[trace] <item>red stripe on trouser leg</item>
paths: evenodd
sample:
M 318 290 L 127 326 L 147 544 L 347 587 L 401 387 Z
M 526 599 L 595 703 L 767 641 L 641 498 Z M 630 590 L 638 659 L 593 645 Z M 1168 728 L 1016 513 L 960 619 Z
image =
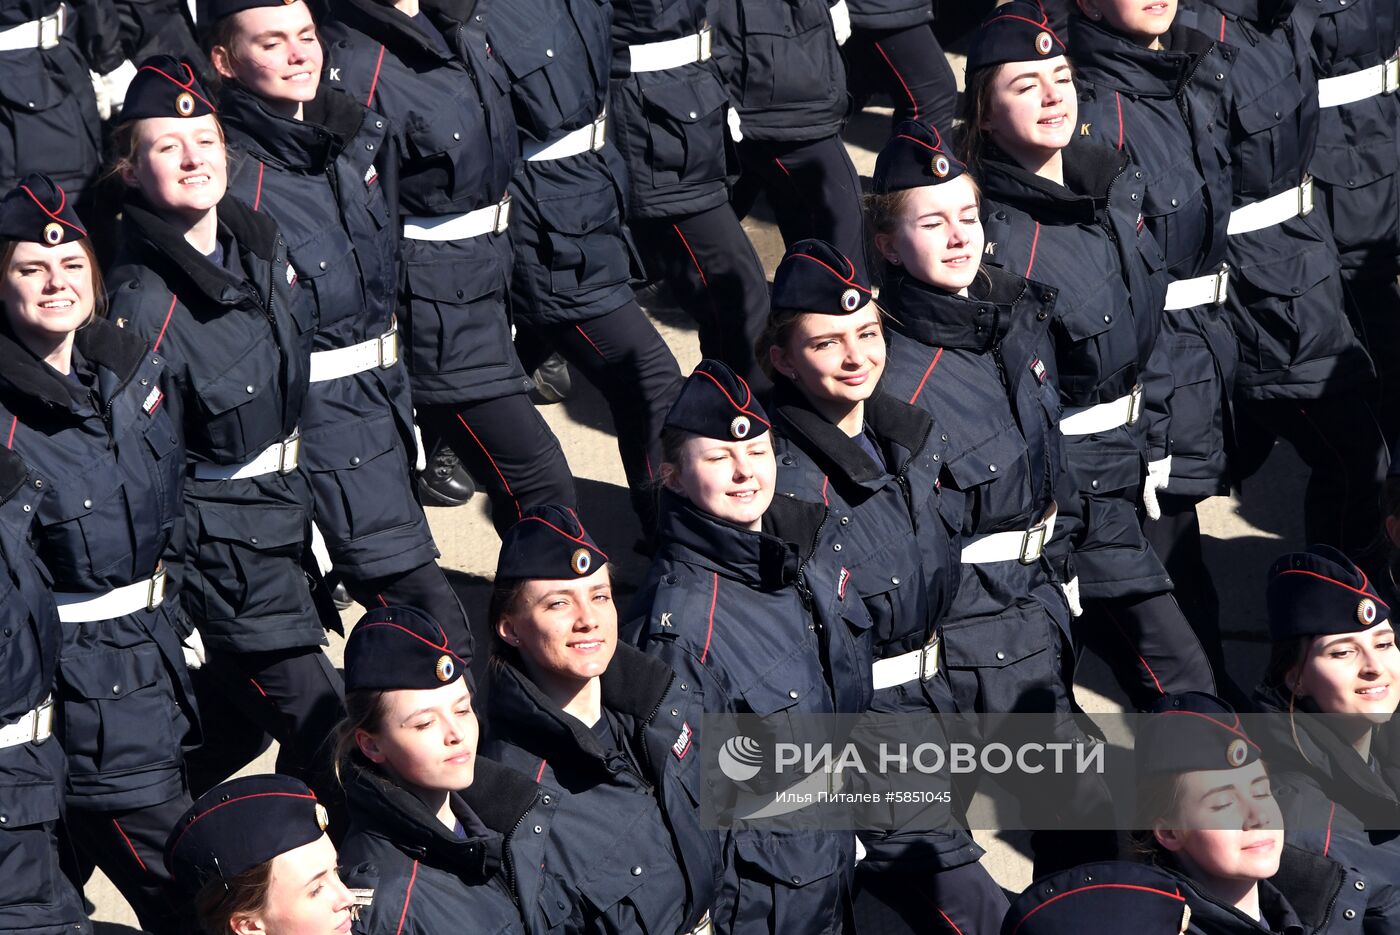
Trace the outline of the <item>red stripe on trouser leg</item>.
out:
M 121 827 L 115 817 L 112 821 L 114 826 L 139 866 L 143 872 L 147 872 L 147 867 L 125 832 Z
M 523 514 L 518 500 L 513 493 L 507 480 L 489 451 L 459 412 L 456 417 L 459 422 L 486 456 L 491 465 L 501 482 L 507 494 L 513 501 L 518 517 Z
M 920 116 L 918 107 L 918 103 L 899 71 L 878 42 L 873 45 L 877 51 L 898 80 L 906 95 L 909 99 L 912 110 L 911 117 L 916 119 Z
M 1153 682 L 1159 694 L 1166 694 L 1151 666 L 1138 650 L 1137 646 L 1119 623 L 1113 613 L 1105 608 L 1104 613 L 1133 651 L 1136 657 Z

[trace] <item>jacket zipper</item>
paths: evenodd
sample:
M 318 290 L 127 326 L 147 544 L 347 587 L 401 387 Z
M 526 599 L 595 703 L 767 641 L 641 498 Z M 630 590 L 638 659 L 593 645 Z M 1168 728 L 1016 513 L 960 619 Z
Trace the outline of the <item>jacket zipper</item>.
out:
M 804 608 L 810 615 L 814 605 L 813 596 L 807 583 L 805 570 L 815 552 L 822 533 L 830 515 L 830 508 L 824 508 L 823 516 L 814 533 L 808 552 L 799 565 L 796 576 L 796 587 Z
M 512 855 L 512 842 L 516 833 L 524 822 L 530 811 L 539 800 L 537 792 L 534 804 L 521 814 L 514 825 L 504 838 L 502 850 L 503 864 L 509 892 L 513 901 L 517 906 L 521 905 L 521 900 L 518 892 Z

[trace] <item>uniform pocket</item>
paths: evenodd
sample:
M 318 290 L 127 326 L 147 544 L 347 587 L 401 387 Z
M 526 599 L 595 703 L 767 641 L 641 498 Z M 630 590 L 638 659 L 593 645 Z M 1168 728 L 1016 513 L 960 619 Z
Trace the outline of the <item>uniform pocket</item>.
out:
M 815 76 L 833 76 L 835 43 L 831 36 L 830 14 L 823 0 L 739 0 L 744 22 L 743 103 L 746 108 L 761 109 L 819 100 L 829 95 L 831 80 L 819 87 L 812 85 Z
M 282 426 L 282 414 L 274 384 L 281 359 L 270 338 L 263 334 L 244 351 L 236 363 L 223 373 L 210 379 L 192 380 L 209 448 L 230 452 L 237 462 L 255 455 L 278 438 L 267 437 L 268 426 Z
M 1303 346 L 1305 331 L 1299 313 L 1300 308 L 1319 303 L 1319 298 L 1308 295 L 1337 272 L 1337 267 L 1328 250 L 1310 244 L 1300 252 L 1281 256 L 1275 251 L 1259 251 L 1260 260 L 1239 260 L 1232 272 L 1229 307 L 1244 312 L 1234 316 L 1242 360 L 1256 370 L 1285 370 L 1296 361 L 1310 357 Z M 1335 302 L 1323 300 L 1321 304 L 1340 309 L 1340 295 Z
M 390 417 L 381 417 L 337 426 L 303 437 L 301 463 L 315 489 L 319 524 L 326 530 L 357 539 L 416 522 L 421 518 L 420 508 L 413 497 L 406 456 L 394 420 Z
M 69 43 L 65 43 L 52 50 L 11 51 L 6 53 L 5 81 L 0 83 L 0 98 L 7 104 L 0 132 L 11 139 L 0 142 L 0 174 L 13 179 L 32 172 L 42 172 L 57 178 L 84 176 L 95 171 L 100 162 L 95 136 L 96 110 L 88 117 L 77 89 L 69 85 L 80 76 L 86 80 L 86 69 Z
M 724 179 L 727 168 L 724 145 L 726 92 L 709 68 L 687 68 L 641 75 L 643 104 L 646 113 L 649 148 L 647 162 L 651 169 L 653 185 L 659 186 Z
M 127 569 L 133 561 L 130 536 L 125 533 L 131 526 L 130 510 L 120 468 L 114 459 L 87 465 L 73 465 L 82 474 L 57 481 L 39 505 L 41 521 L 40 535 L 46 546 L 43 551 L 55 577 L 60 582 L 98 578 Z
M 309 519 L 303 508 L 287 505 L 209 503 L 196 504 L 200 529 L 196 559 L 205 606 L 204 615 L 217 620 L 233 620 L 244 616 L 261 618 L 302 613 L 306 586 L 300 559 Z
M 179 746 L 173 719 L 179 707 L 158 646 L 148 643 L 124 649 L 96 653 L 72 654 L 60 657 L 63 744 L 73 774 L 119 774 L 143 771 L 175 762 L 179 760 Z
M 148 425 L 144 437 L 153 460 L 154 469 L 153 475 L 160 488 L 162 526 L 168 530 L 182 511 L 182 492 L 186 465 L 185 454 L 177 429 L 165 413 L 158 412 Z
M 615 188 L 607 187 L 580 193 L 576 197 L 541 200 L 537 206 L 547 229 L 551 293 L 564 294 L 614 285 L 625 281 L 629 276 L 631 264 L 623 233 Z
M 411 339 L 409 353 L 413 369 L 431 373 L 498 367 L 510 359 L 509 332 L 505 311 L 505 282 L 494 253 L 478 250 L 460 251 L 449 245 L 404 262 L 410 306 Z
M 0 792 L 0 808 L 6 819 L 4 830 L 0 830 L 0 887 L 6 906 L 45 905 L 53 903 L 56 896 L 53 885 L 58 871 L 52 829 L 60 814 L 60 793 L 55 782 L 7 784 Z

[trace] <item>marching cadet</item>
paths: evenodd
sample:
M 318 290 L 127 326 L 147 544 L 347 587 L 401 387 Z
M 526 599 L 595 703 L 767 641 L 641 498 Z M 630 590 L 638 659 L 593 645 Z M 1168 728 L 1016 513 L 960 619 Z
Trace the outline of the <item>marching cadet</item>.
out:
M 972 166 L 982 187 L 987 261 L 1059 289 L 1052 326 L 1062 413 L 1059 423 L 1069 474 L 1077 487 L 1085 528 L 1076 540 L 1074 561 L 1085 611 L 1075 630 L 1079 638 L 1110 662 L 1117 679 L 1135 707 L 1146 708 L 1164 691 L 1213 689 L 1209 663 L 1170 592 L 1171 581 L 1142 532 L 1138 511 L 1163 482 L 1159 470 L 1147 470 L 1149 448 L 1143 410 L 1161 405 L 1161 398 L 1143 392 L 1152 375 L 1147 366 L 1161 329 L 1165 286 L 1162 252 L 1151 232 L 1138 223 L 1145 182 L 1127 154 L 1078 135 L 1076 88 L 1063 46 L 1037 3 L 1015 0 L 996 9 L 974 36 L 969 55 L 964 127 Z
M 32 174 L 0 202 L 0 298 L 6 311 L 0 324 L 0 436 L 40 474 L 34 481 L 45 497 L 34 505 L 36 550 L 52 577 L 62 634 L 56 695 L 60 742 L 68 757 L 66 829 L 78 846 L 108 874 L 150 932 L 176 933 L 182 922 L 159 859 L 165 831 L 190 802 L 183 774 L 182 743 L 196 721 L 180 641 L 189 629 L 179 610 L 174 577 L 168 596 L 166 560 L 174 560 L 179 547 L 185 460 L 177 414 L 164 402 L 173 389 L 164 356 L 101 317 L 105 296 L 92 251 L 69 194 L 47 177 Z
M 1183 935 L 1188 931 L 1189 911 L 1179 884 L 1170 875 L 1154 867 L 1126 861 L 1105 861 L 1083 865 L 1040 878 L 1013 900 L 1000 929 L 1001 935 L 1083 935 L 1087 933 L 1137 932 L 1143 935 Z
M 760 349 L 775 380 L 771 406 L 779 495 L 826 503 L 841 530 L 843 562 L 872 619 L 874 712 L 951 714 L 957 710 L 940 660 L 941 624 L 960 580 L 956 536 L 962 521 L 963 495 L 940 486 L 942 429 L 927 412 L 882 391 L 886 365 L 885 318 L 855 264 L 828 243 L 808 239 L 792 246 L 775 272 L 770 320 Z M 949 923 L 964 932 L 993 932 L 1005 911 L 1006 899 L 979 861 L 983 851 L 946 811 L 946 827 L 935 831 L 901 831 L 897 810 L 892 834 L 861 834 L 866 853 L 857 867 L 856 917 L 862 930 L 891 932 L 905 929 L 933 903 Z
M 706 933 L 721 873 L 720 833 L 702 827 L 697 795 L 703 783 L 699 738 L 703 699 L 664 663 L 620 642 L 608 560 L 569 508 L 546 506 L 532 509 L 504 538 L 496 572 L 490 616 L 494 627 L 485 754 L 535 778 L 556 802 L 552 829 L 545 842 L 544 879 L 536 905 L 523 904 L 531 932 L 606 933 L 621 932 Z
M 235 158 L 229 185 L 234 196 L 275 220 L 286 239 L 301 291 L 317 306 L 318 324 L 310 362 L 310 381 L 301 421 L 302 461 L 315 498 L 316 520 L 337 576 L 361 605 L 403 604 L 419 607 L 450 628 L 463 652 L 470 656 L 471 637 L 463 609 L 436 562 L 438 552 L 416 493 L 413 472 L 416 450 L 408 376 L 402 363 L 396 322 L 398 237 L 392 156 L 386 120 L 321 80 L 322 50 L 309 7 L 300 0 L 216 0 L 210 4 L 212 61 L 223 80 L 219 98 L 221 120 Z
M 60 816 L 66 760 L 58 743 L 46 743 L 53 733 L 53 687 L 63 634 L 45 569 L 41 566 L 30 538 L 47 484 L 7 447 L 0 447 L 0 622 L 4 640 L 0 650 L 0 798 L 12 813 L 24 816 L 0 828 L 0 854 L 9 870 L 0 884 L 0 930 L 38 935 L 86 935 L 92 930 L 78 892 L 60 869 L 56 826 Z
M 1400 21 L 1395 4 L 1376 0 L 1323 0 L 1311 32 L 1320 113 L 1316 147 L 1308 164 L 1317 197 L 1333 232 L 1342 263 L 1343 292 L 1349 316 L 1367 348 L 1378 375 L 1377 413 L 1388 447 L 1400 439 L 1400 377 L 1395 361 L 1400 354 L 1400 293 L 1395 280 L 1400 271 L 1400 192 L 1395 155 L 1400 144 L 1400 104 L 1394 92 L 1400 85 Z
M 921 120 L 942 127 L 952 127 L 957 107 L 957 81 L 932 28 L 933 12 L 930 3 L 911 0 L 841 0 L 831 8 L 840 43 L 841 32 L 839 7 L 846 6 L 851 37 L 842 44 L 847 66 L 847 82 L 858 103 L 874 91 L 884 92 L 894 104 L 893 126 L 908 119 Z
M 1319 110 L 1307 33 L 1319 4 L 1231 0 L 1212 5 L 1199 0 L 1183 0 L 1178 17 L 1183 23 L 1238 49 L 1226 90 L 1233 192 L 1227 231 L 1230 280 L 1226 309 L 1240 344 L 1235 409 L 1243 426 L 1270 437 L 1256 442 L 1257 452 L 1243 451 L 1239 473 L 1245 476 L 1262 461 L 1276 434 L 1289 442 L 1310 470 L 1303 515 L 1308 541 L 1333 544 L 1349 554 L 1360 553 L 1377 531 L 1379 494 L 1388 452 L 1369 405 L 1373 367 L 1346 314 L 1337 249 L 1324 215 L 1314 212 L 1314 181 L 1307 173 L 1319 131 Z
M 621 0 L 613 5 L 609 133 L 626 161 L 629 184 L 627 220 L 649 274 L 667 284 L 681 306 L 698 324 L 701 355 L 724 361 L 757 386 L 765 381 L 753 350 L 768 315 L 766 276 L 761 261 L 730 205 L 727 177 L 738 173 L 738 159 L 728 128 L 737 121 L 737 111 L 728 104 L 728 92 L 715 60 L 714 35 L 703 0 Z
M 1141 211 L 1144 223 L 1164 250 L 1169 283 L 1152 372 L 1166 378 L 1143 389 L 1160 400 L 1148 425 L 1149 471 L 1163 482 L 1147 502 L 1146 534 L 1172 579 L 1176 596 L 1210 660 L 1218 686 L 1229 686 L 1219 632 L 1218 600 L 1202 551 L 1197 505 L 1204 498 L 1229 494 L 1231 477 L 1227 461 L 1234 448 L 1231 402 L 1239 346 L 1223 308 L 1229 282 L 1226 254 L 1231 175 L 1224 93 L 1235 51 L 1176 21 L 1174 0 L 1158 11 L 1133 0 L 1080 0 L 1080 15 L 1070 17 L 1069 46 L 1079 90 L 1079 136 L 1114 141 L 1146 177 Z
M 610 409 L 633 506 L 647 535 L 655 522 L 654 470 L 660 459 L 659 438 L 666 411 L 679 389 L 681 375 L 673 354 L 637 303 L 629 280 L 640 277 L 640 262 L 625 225 L 626 167 L 611 134 L 607 104 L 611 55 L 611 4 L 585 0 L 519 0 L 492 6 L 488 31 L 493 51 L 506 67 L 522 151 L 523 169 L 511 183 L 515 261 L 511 288 L 516 318 L 541 353 L 555 350 L 599 388 Z M 540 360 L 525 359 L 526 370 L 533 371 Z
M 446 629 L 420 612 L 406 607 L 376 608 L 361 618 L 345 647 L 347 719 L 338 730 L 338 768 L 348 796 L 352 824 L 340 852 L 349 884 L 373 890 L 373 914 L 355 930 L 363 935 L 431 935 L 462 927 L 504 934 L 543 931 L 523 922 L 538 915 L 547 838 L 554 833 L 554 795 L 542 790 L 531 777 L 478 756 L 479 722 L 468 677 L 468 660 L 456 653 Z
M 401 0 L 394 4 L 368 0 L 330 0 L 319 27 L 327 44 L 326 79 L 386 119 L 398 160 L 398 206 L 400 210 L 404 348 L 420 425 L 449 446 L 478 486 L 489 494 L 494 527 L 502 533 L 532 504 L 575 502 L 574 481 L 556 438 L 526 396 L 531 386 L 513 349 L 509 284 L 514 259 L 509 231 L 512 204 L 507 189 L 519 157 L 519 141 L 508 94 L 510 79 L 487 41 L 485 6 L 465 0 Z
M 1337 860 L 1285 843 L 1285 822 L 1259 746 L 1250 738 L 1234 709 L 1210 694 L 1192 692 L 1164 696 L 1139 725 L 1135 747 L 1140 828 L 1136 840 L 1154 864 L 1175 878 L 1190 910 L 1187 932 L 1199 935 L 1256 935 L 1363 931 L 1368 878 L 1346 868 Z
M 118 174 L 127 186 L 119 254 L 109 275 L 112 318 L 147 339 L 171 368 L 173 383 L 166 403 L 183 416 L 187 476 L 184 505 L 186 571 L 180 586 L 184 608 L 209 652 L 201 677 L 209 679 L 236 711 L 280 741 L 279 767 L 319 787 L 322 801 L 339 802 L 324 741 L 341 715 L 340 679 L 320 648 L 328 640 L 304 570 L 313 509 L 311 485 L 298 469 L 300 440 L 297 429 L 307 391 L 308 361 L 316 326 L 315 306 L 298 282 L 275 222 L 226 193 L 227 153 L 212 101 L 188 64 L 159 55 L 138 67 L 115 136 Z M 204 725 L 210 742 L 199 758 L 220 756 L 220 725 Z
M 666 420 L 658 546 L 647 579 L 637 595 L 625 636 L 674 668 L 686 690 L 701 694 L 706 712 L 761 715 L 854 714 L 866 711 L 871 699 L 870 619 L 848 573 L 835 560 L 840 543 L 831 542 L 829 509 L 787 497 L 774 499 L 776 466 L 768 416 L 745 381 L 722 363 L 704 359 L 686 381 Z M 727 836 L 723 878 L 711 916 L 716 932 L 844 932 L 850 912 L 855 840 L 851 832 L 770 829 L 740 826 Z
M 371 898 L 348 890 L 339 877 L 336 848 L 326 834 L 329 813 L 305 784 L 281 774 L 251 775 L 224 782 L 199 798 L 170 830 L 165 850 L 165 865 L 195 903 L 203 935 L 346 935 L 358 913 L 366 910 Z

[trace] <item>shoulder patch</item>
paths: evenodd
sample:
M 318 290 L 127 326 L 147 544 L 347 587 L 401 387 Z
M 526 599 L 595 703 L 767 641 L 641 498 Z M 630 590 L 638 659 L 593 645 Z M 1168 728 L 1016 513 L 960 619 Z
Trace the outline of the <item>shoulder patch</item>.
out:
M 839 601 L 844 601 L 848 584 L 851 576 L 849 570 L 843 566 L 840 570 L 837 583 L 837 597 Z
M 158 386 L 153 386 L 145 398 L 142 404 L 142 409 L 149 415 L 153 415 L 163 400 L 163 393 Z
M 294 286 L 297 281 L 297 273 L 292 263 L 288 260 L 286 264 L 286 280 L 289 287 Z
M 683 722 L 682 728 L 671 747 L 672 751 L 678 760 L 682 760 L 692 747 L 693 732 L 688 722 Z
M 371 163 L 364 176 L 364 182 L 367 187 L 373 185 L 377 180 L 378 176 L 377 167 Z
M 1038 382 L 1043 384 L 1046 376 L 1046 367 L 1039 357 L 1035 357 L 1030 364 L 1030 369 L 1032 373 L 1036 378 Z

